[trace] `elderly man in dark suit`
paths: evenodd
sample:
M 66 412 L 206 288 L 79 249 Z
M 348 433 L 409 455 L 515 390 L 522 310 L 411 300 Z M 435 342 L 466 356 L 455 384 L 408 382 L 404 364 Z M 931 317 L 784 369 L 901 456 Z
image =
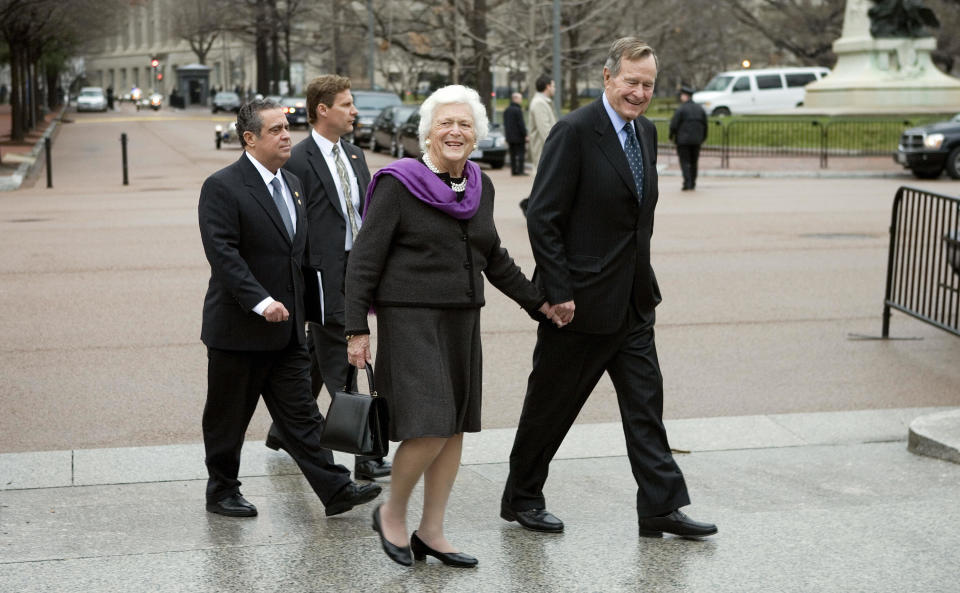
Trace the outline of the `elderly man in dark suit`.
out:
M 289 451 L 326 508 L 327 516 L 339 514 L 376 497 L 382 489 L 374 484 L 360 486 L 350 480 L 348 469 L 334 463 L 331 452 L 320 445 L 322 417 L 310 392 L 309 359 L 305 345 L 304 280 L 302 269 L 307 239 L 306 218 L 300 180 L 280 168 L 291 154 L 289 127 L 280 105 L 270 100 L 255 100 L 241 107 L 237 117 L 237 131 L 245 150 L 237 162 L 211 175 L 202 186 L 198 208 L 200 233 L 211 273 L 203 309 L 201 339 L 208 348 L 208 388 L 202 423 L 208 473 L 206 496 L 208 512 L 231 516 L 255 516 L 258 510 L 240 494 L 238 475 L 244 434 L 261 395 Z
M 312 126 L 311 134 L 292 148 L 290 160 L 284 166 L 302 181 L 309 228 L 309 261 L 318 272 L 315 283 L 311 277 L 310 286 L 318 285 L 320 304 L 319 311 L 313 311 L 308 326 L 312 387 L 315 398 L 325 385 L 331 395 L 345 387 L 349 367 L 344 329 L 344 282 L 346 263 L 356 233 L 362 224 L 362 207 L 370 175 L 362 150 L 340 138 L 352 131 L 358 112 L 353 102 L 350 78 L 334 75 L 326 75 L 311 80 L 306 91 L 308 118 Z M 355 479 L 372 479 L 389 476 L 392 464 L 382 458 L 358 456 L 355 461 L 354 474 Z M 272 449 L 283 448 L 283 440 L 272 426 L 265 444 Z
M 510 458 L 510 469 L 501 503 L 501 517 L 535 531 L 561 532 L 565 524 L 546 509 L 543 489 L 551 460 L 604 371 L 609 373 L 617 392 L 631 468 L 638 485 L 637 504 L 640 537 L 661 537 L 663 532 L 697 538 L 717 533 L 715 525 L 692 520 L 678 509 L 690 503 L 685 481 L 672 456 L 662 419 L 662 381 L 654 341 L 654 308 L 660 301 L 660 293 L 650 262 L 650 243 L 658 194 L 656 163 L 656 127 L 642 116 L 651 100 L 657 73 L 657 60 L 652 48 L 634 37 L 614 41 L 603 69 L 605 90 L 601 99 L 564 117 L 551 129 L 529 199 L 528 230 L 537 266 L 534 276 L 566 326 L 559 328 L 541 322 L 523 409 Z

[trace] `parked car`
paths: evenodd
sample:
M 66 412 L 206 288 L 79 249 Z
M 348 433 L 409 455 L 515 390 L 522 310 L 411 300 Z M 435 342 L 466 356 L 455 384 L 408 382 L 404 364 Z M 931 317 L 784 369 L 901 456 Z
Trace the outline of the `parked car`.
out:
M 242 102 L 238 94 L 231 91 L 223 91 L 216 93 L 212 101 L 212 112 L 216 113 L 219 111 L 223 111 L 238 112 Z
M 765 69 L 729 71 L 718 74 L 700 91 L 693 94 L 692 100 L 704 107 L 708 114 L 715 115 L 746 114 L 788 110 L 803 104 L 805 97 L 805 86 L 810 83 L 819 80 L 829 74 L 829 69 L 822 67 L 784 67 Z
M 306 105 L 306 98 L 302 97 L 287 97 L 281 99 L 280 103 L 286 116 L 288 123 L 291 128 L 298 126 L 309 127 Z
M 369 143 L 372 131 L 373 122 L 384 108 L 402 103 L 401 97 L 391 92 L 362 90 L 353 90 L 352 94 L 358 115 L 354 123 L 354 130 L 349 140 L 356 144 Z
M 419 111 L 419 105 L 393 105 L 382 110 L 373 123 L 369 147 L 374 153 L 383 148 L 388 148 L 391 156 L 397 156 L 398 142 L 397 134 L 399 127 L 403 124 L 415 113 Z
M 472 160 L 489 164 L 494 169 L 499 169 L 503 167 L 506 160 L 507 144 L 500 125 L 491 123 L 487 137 L 477 143 L 479 147 L 468 157 Z M 421 153 L 419 146 L 418 129 L 420 120 L 419 112 L 415 112 L 398 130 L 397 135 L 398 157 L 410 156 L 419 157 Z
M 107 101 L 105 93 L 102 87 L 82 87 L 76 101 L 76 108 L 78 112 L 83 111 L 96 111 L 103 112 L 107 111 Z
M 918 178 L 936 178 L 945 170 L 952 179 L 960 179 L 960 114 L 956 114 L 951 120 L 908 129 L 902 134 L 897 150 L 894 154 L 894 160 L 908 169 Z
M 239 137 L 237 133 L 235 120 L 223 125 L 219 124 L 215 126 L 215 143 L 216 149 L 220 150 L 223 143 L 239 143 Z
M 142 100 L 144 107 L 148 107 L 156 111 L 160 109 L 162 105 L 163 101 L 163 95 L 159 93 L 154 92 L 148 97 Z

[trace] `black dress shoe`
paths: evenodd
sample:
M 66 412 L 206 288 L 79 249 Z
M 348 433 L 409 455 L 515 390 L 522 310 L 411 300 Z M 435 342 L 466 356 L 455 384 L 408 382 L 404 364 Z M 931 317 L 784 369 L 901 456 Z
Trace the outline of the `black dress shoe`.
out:
M 558 533 L 563 531 L 564 525 L 562 521 L 558 518 L 544 509 L 534 509 L 522 511 L 515 511 L 505 506 L 501 506 L 501 518 L 510 521 L 516 521 L 523 527 L 534 531 L 552 533 Z
M 356 461 L 355 464 L 354 475 L 355 479 L 373 480 L 377 478 L 385 477 L 390 475 L 392 470 L 392 463 L 381 458 L 372 460 Z
M 286 450 L 285 446 L 283 442 L 280 437 L 269 431 L 265 441 L 265 446 L 271 449 L 276 451 L 281 449 Z
M 379 516 L 379 512 L 382 505 L 378 505 L 374 510 L 372 516 L 372 529 L 377 532 L 381 542 L 382 547 L 384 551 L 390 559 L 399 564 L 410 567 L 413 563 L 413 559 L 410 546 L 398 546 L 388 541 L 383 534 Z
M 430 547 L 420 539 L 416 531 L 412 534 L 410 547 L 412 551 L 414 560 L 425 560 L 426 556 L 428 555 L 438 559 L 445 565 L 459 567 L 477 567 L 478 561 L 475 557 L 465 554 L 457 552 L 453 553 L 447 553 L 436 551 Z
M 639 519 L 639 536 L 659 538 L 664 532 L 688 538 L 699 538 L 716 534 L 718 530 L 715 524 L 696 521 L 690 518 L 678 509 L 664 516 L 643 518 Z
M 382 490 L 380 486 L 375 484 L 367 484 L 361 485 L 354 482 L 350 482 L 335 495 L 326 505 L 325 512 L 326 516 L 331 516 L 340 514 L 349 511 L 354 507 L 372 500 L 378 496 Z
M 255 506 L 244 498 L 240 493 L 236 493 L 216 502 L 206 504 L 206 510 L 209 512 L 232 517 L 252 517 L 258 514 Z

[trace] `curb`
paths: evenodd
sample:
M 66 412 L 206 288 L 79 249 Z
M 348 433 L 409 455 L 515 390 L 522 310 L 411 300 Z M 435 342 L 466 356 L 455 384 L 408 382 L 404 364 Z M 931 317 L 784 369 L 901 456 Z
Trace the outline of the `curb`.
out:
M 956 463 L 960 463 L 960 417 L 960 410 L 952 410 L 923 416 L 915 419 L 910 423 L 908 441 L 908 450 L 912 453 L 936 458 Z
M 12 191 L 18 189 L 22 184 L 34 171 L 40 160 L 38 156 L 43 149 L 44 141 L 52 135 L 60 123 L 66 111 L 68 104 L 64 104 L 61 108 L 60 112 L 54 117 L 42 136 L 37 142 L 27 156 L 28 160 L 20 164 L 16 170 L 12 175 L 0 177 L 0 191 Z

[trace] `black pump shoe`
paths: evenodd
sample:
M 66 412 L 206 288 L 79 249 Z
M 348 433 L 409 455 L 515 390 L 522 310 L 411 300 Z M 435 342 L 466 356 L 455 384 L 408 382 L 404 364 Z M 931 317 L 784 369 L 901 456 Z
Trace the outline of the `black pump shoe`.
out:
M 382 505 L 378 505 L 374 510 L 372 516 L 372 529 L 378 533 L 384 551 L 391 560 L 404 566 L 412 566 L 413 560 L 410 546 L 398 546 L 388 541 L 384 535 L 381 526 L 379 512 Z
M 411 549 L 415 560 L 425 560 L 426 556 L 428 555 L 438 559 L 445 565 L 459 567 L 477 567 L 478 561 L 475 557 L 465 554 L 457 552 L 453 553 L 447 553 L 439 552 L 431 548 L 421 540 L 415 531 L 411 537 Z

